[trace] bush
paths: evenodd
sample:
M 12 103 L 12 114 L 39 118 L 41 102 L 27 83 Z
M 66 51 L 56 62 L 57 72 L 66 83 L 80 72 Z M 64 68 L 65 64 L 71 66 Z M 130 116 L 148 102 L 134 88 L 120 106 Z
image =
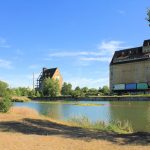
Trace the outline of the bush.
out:
M 12 103 L 9 97 L 7 96 L 0 99 L 0 112 L 4 113 L 8 112 L 8 111 L 12 105 Z
M 8 90 L 8 84 L 6 82 L 0 81 L 0 97 L 2 97 L 8 94 L 7 88 Z

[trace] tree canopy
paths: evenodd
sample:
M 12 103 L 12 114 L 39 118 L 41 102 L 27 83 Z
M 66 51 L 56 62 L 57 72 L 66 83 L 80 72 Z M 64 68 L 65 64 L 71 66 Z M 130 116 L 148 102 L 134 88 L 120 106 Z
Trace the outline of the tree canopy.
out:
M 147 12 L 147 18 L 146 18 L 149 23 L 149 27 L 150 25 L 150 9 L 148 9 Z
M 50 78 L 46 78 L 43 82 L 43 86 L 42 91 L 44 96 L 48 96 L 53 97 L 58 96 L 60 92 L 58 80 L 54 80 Z
M 7 94 L 8 84 L 6 82 L 2 81 L 0 81 L 0 97 L 2 97 L 6 95 Z
M 64 82 L 64 85 L 63 83 L 61 94 L 64 95 L 71 95 L 72 89 L 72 85 L 69 83 Z

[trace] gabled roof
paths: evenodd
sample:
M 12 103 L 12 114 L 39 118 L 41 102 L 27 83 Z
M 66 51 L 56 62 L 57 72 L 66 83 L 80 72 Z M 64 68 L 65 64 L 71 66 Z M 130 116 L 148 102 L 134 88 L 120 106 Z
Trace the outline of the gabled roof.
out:
M 116 64 L 125 63 L 136 61 L 140 61 L 148 59 L 150 59 L 150 53 L 143 53 L 143 47 L 141 46 L 142 47 L 138 47 L 126 49 L 118 51 L 115 51 L 115 52 L 111 61 L 110 65 Z M 143 46 L 149 46 L 150 44 L 150 40 L 145 40 L 143 44 Z
M 57 69 L 58 68 L 52 68 L 48 69 L 43 70 L 43 73 L 49 74 L 47 75 L 51 78 L 52 78 L 54 74 Z
M 54 68 L 46 69 L 48 68 L 43 68 L 43 72 L 41 74 L 39 78 L 39 80 L 43 80 L 45 78 L 49 78 L 47 77 L 52 78 L 54 74 L 58 68 Z
M 150 39 L 148 40 L 144 40 L 143 45 L 144 46 L 150 46 Z

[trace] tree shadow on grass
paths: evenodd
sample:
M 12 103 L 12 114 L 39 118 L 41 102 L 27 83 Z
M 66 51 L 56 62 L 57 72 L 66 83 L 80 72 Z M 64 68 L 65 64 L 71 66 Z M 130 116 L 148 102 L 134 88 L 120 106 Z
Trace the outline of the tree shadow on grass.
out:
M 31 134 L 47 136 L 56 135 L 62 136 L 66 138 L 80 139 L 88 141 L 95 139 L 106 140 L 116 144 L 123 145 L 129 144 L 130 145 L 150 145 L 150 133 L 139 132 L 130 134 L 120 134 L 109 132 L 96 131 L 92 131 L 78 127 L 72 127 L 65 125 L 60 124 L 49 121 L 37 119 L 33 119 L 25 118 L 22 122 L 16 121 L 14 121 L 0 122 L 0 131 L 3 132 L 17 132 L 29 135 Z

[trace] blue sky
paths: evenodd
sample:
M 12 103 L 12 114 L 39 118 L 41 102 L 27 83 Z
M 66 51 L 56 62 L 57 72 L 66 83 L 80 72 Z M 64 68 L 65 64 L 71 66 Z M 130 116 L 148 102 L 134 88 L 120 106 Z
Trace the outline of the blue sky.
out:
M 130 47 L 141 46 L 144 39 L 149 39 L 150 29 L 145 19 L 147 9 L 150 5 L 148 0 L 89 0 L 0 0 L 0 65 L 0 79 L 9 83 L 11 87 L 26 86 L 32 87 L 32 74 L 34 71 L 36 78 L 44 66 L 45 67 L 49 68 L 54 67 L 58 67 L 60 70 L 63 77 L 64 81 L 72 83 L 74 87 L 78 85 L 82 87 L 86 86 L 98 88 L 109 84 L 109 63 L 114 51 Z

